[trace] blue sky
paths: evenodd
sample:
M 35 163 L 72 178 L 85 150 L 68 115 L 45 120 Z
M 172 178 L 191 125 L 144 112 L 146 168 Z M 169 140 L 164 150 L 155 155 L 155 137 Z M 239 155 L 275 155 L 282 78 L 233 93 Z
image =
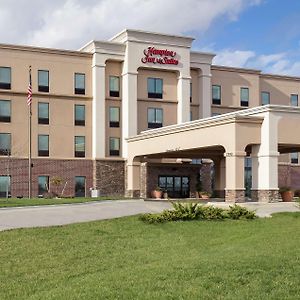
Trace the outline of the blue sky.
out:
M 214 64 L 261 69 L 263 72 L 300 76 L 300 4 L 300 0 L 174 0 L 170 1 L 154 0 L 11 0 L 0 0 L 0 43 L 18 44 L 69 49 L 78 49 L 90 40 L 106 40 L 125 28 L 137 29 L 174 34 L 187 34 L 196 38 L 192 49 L 217 53 Z

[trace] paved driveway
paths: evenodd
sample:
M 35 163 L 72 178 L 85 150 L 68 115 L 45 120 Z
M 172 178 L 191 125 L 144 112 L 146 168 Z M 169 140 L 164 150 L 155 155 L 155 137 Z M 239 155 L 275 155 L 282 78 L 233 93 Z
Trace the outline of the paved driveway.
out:
M 149 212 L 158 212 L 170 207 L 170 204 L 166 202 L 154 201 L 132 200 L 124 200 L 120 201 L 111 201 L 95 202 L 79 204 L 58 205 L 48 206 L 27 207 L 17 208 L 4 208 L 0 209 L 0 231 L 3 230 L 16 228 L 35 227 L 61 225 L 82 222 L 115 218 Z M 256 210 L 257 214 L 262 217 L 270 216 L 271 213 L 286 211 L 290 212 L 299 210 L 295 203 L 244 203 L 242 205 L 254 210 Z M 217 206 L 228 207 L 228 203 L 209 203 Z

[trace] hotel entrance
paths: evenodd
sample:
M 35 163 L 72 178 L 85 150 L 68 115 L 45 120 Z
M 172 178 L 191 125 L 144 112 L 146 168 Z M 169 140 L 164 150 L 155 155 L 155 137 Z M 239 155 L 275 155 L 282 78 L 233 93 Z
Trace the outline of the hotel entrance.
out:
M 190 196 L 190 178 L 187 176 L 159 176 L 158 180 L 158 184 L 160 188 L 168 193 L 168 197 L 173 198 L 189 198 Z

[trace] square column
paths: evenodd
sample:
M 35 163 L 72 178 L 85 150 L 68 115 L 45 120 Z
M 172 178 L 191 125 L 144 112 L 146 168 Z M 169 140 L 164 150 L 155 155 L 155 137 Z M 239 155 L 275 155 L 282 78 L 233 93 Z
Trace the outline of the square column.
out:
M 137 109 L 137 78 L 138 72 L 127 72 L 122 74 L 122 156 L 126 158 L 128 154 L 127 143 L 126 138 L 137 135 L 137 118 L 138 114 Z
M 106 141 L 105 136 L 105 64 L 95 64 L 96 56 L 94 56 L 94 63 L 92 67 L 92 83 L 93 89 L 92 87 L 93 92 L 92 111 L 92 158 L 94 159 L 105 158 L 105 145 Z
M 241 152 L 229 153 L 225 153 L 226 165 L 226 172 L 225 170 L 226 178 L 225 201 L 232 202 L 244 202 L 245 200 L 244 174 L 244 164 L 246 153 L 242 151 Z
M 224 198 L 225 198 L 225 178 L 226 174 L 225 159 L 223 156 L 222 158 L 218 160 L 214 160 L 215 179 L 215 192 L 217 196 L 217 197 Z
M 126 188 L 125 192 L 125 196 L 127 197 L 134 198 L 140 197 L 140 187 L 141 167 L 141 163 L 139 162 L 127 162 L 126 166 L 125 183 Z
M 207 70 L 203 69 L 202 71 L 199 71 L 198 77 L 199 97 L 199 118 L 204 118 L 211 117 L 211 88 L 212 90 L 211 83 L 211 79 L 212 75 L 210 73 L 210 68 Z
M 177 96 L 178 100 L 177 111 L 177 122 L 178 124 L 190 121 L 190 83 L 191 77 L 183 77 L 180 75 L 178 79 L 177 86 Z

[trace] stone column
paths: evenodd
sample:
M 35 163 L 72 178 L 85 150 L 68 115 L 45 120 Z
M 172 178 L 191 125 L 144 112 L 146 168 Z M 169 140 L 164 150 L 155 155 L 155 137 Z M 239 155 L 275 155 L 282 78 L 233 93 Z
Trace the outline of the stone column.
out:
M 94 54 L 93 60 L 92 73 L 92 88 L 93 92 L 92 111 L 92 158 L 94 159 L 105 158 L 105 142 L 106 144 L 105 137 L 105 64 L 97 64 L 97 54 Z
M 223 157 L 220 159 L 218 159 L 214 160 L 215 178 L 215 190 L 216 196 L 221 198 L 225 198 L 225 175 L 226 177 L 225 169 L 226 171 L 225 164 L 225 158 Z
M 273 113 L 267 112 L 264 118 L 261 129 L 261 145 L 252 145 L 252 173 L 253 171 L 252 180 L 252 190 L 251 195 L 253 201 L 266 202 L 271 202 L 278 201 L 279 197 L 278 190 L 278 159 L 279 155 L 278 148 L 278 122 L 280 118 Z
M 135 198 L 139 198 L 140 196 L 140 167 L 141 163 L 139 162 L 127 162 L 126 167 L 126 188 L 125 195 L 126 197 Z
M 232 202 L 244 202 L 245 200 L 244 174 L 244 162 L 246 153 L 242 151 L 239 152 L 237 151 L 233 153 L 225 153 L 226 165 L 226 182 L 225 197 L 225 201 Z
M 137 118 L 138 114 L 137 109 L 137 78 L 138 72 L 127 72 L 122 74 L 122 156 L 126 158 L 128 155 L 128 149 L 126 138 L 137 135 Z
M 177 84 L 177 96 L 178 100 L 177 111 L 177 122 L 178 124 L 190 121 L 190 83 L 191 77 L 183 77 L 180 73 Z
M 199 97 L 199 118 L 204 118 L 211 117 L 211 88 L 212 90 L 211 83 L 211 78 L 210 65 L 209 67 L 199 70 L 198 77 Z

